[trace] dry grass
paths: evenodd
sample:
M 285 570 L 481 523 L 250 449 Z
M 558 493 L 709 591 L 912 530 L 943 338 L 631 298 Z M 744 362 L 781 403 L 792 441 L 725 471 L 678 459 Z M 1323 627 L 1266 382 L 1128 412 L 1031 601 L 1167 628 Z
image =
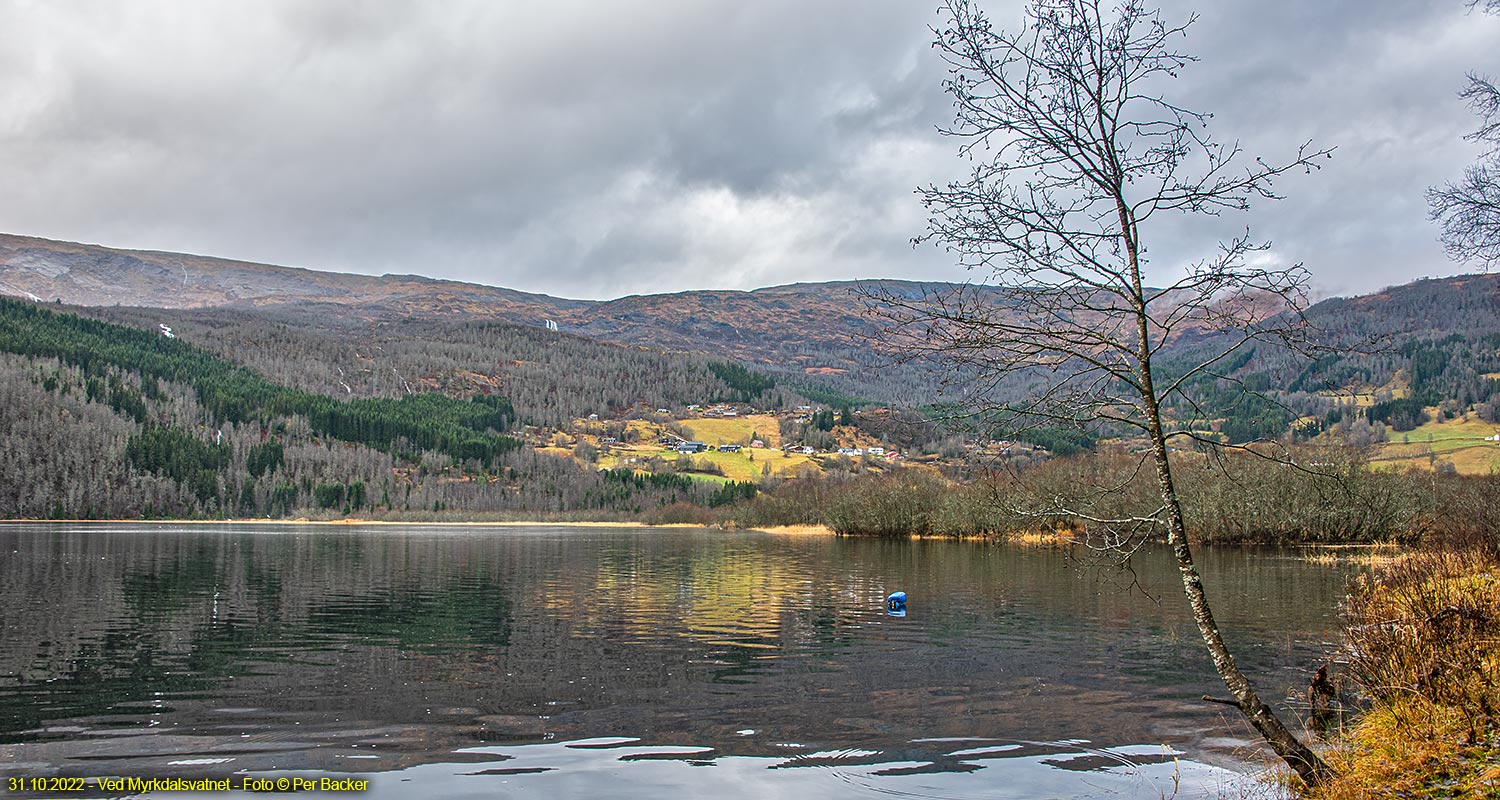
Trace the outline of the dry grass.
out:
M 1393 433 L 1391 438 L 1409 437 L 1412 443 L 1425 442 L 1430 435 L 1435 442 L 1450 439 L 1465 439 L 1477 441 L 1500 432 L 1500 425 L 1483 421 L 1476 415 L 1470 414 L 1467 420 L 1460 418 L 1443 421 L 1436 421 L 1435 408 L 1428 407 L 1428 412 L 1434 416 L 1434 420 L 1405 433 Z
M 1500 472 L 1500 448 L 1493 444 L 1456 448 L 1445 448 L 1441 445 L 1433 449 L 1440 454 L 1436 460 L 1429 458 L 1426 454 L 1401 457 L 1380 456 L 1372 459 L 1370 463 L 1375 467 L 1405 471 L 1410 469 L 1429 470 L 1436 464 L 1451 463 L 1459 475 L 1488 475 L 1495 472 Z
M 1454 464 L 1459 474 L 1470 475 L 1486 475 L 1500 470 L 1500 447 L 1495 444 L 1487 444 L 1479 446 L 1466 448 L 1447 454 L 1444 458 Z
M 1008 543 L 1026 547 L 1067 547 L 1075 543 L 1076 539 L 1073 531 L 1064 529 L 1017 532 L 1009 535 L 1004 539 Z
M 1307 797 L 1323 800 L 1364 800 L 1368 798 L 1445 798 L 1500 797 L 1500 576 L 1500 563 L 1490 551 L 1476 549 L 1460 552 L 1420 553 L 1401 557 L 1374 579 L 1364 575 L 1354 584 L 1348 601 L 1350 670 L 1358 686 L 1374 700 L 1371 708 L 1328 754 L 1338 777 Z
M 1500 798 L 1500 743 L 1492 739 L 1476 744 L 1464 744 L 1460 734 L 1465 724 L 1456 710 L 1435 708 L 1419 701 L 1402 701 L 1373 709 L 1364 716 L 1349 735 L 1353 743 L 1339 747 L 1325 755 L 1339 777 L 1309 796 L 1318 800 L 1365 800 L 1405 798 Z
M 1354 565 L 1375 568 L 1381 568 L 1393 565 L 1404 555 L 1400 547 L 1393 545 L 1326 545 L 1309 548 L 1302 558 L 1307 563 L 1325 566 Z
M 780 535 L 834 535 L 835 531 L 823 525 L 781 525 L 779 526 L 757 526 L 754 530 Z
M 758 414 L 727 418 L 696 418 L 681 421 L 683 429 L 690 432 L 695 439 L 712 445 L 741 443 L 746 445 L 751 438 L 760 438 L 770 448 L 780 447 L 779 422 L 775 416 Z
M 626 429 L 633 432 L 642 440 L 650 440 L 660 436 L 663 431 L 663 427 L 658 423 L 646 420 L 633 419 L 626 421 Z
M 1378 387 L 1359 387 L 1369 391 L 1356 392 L 1351 389 L 1323 390 L 1316 394 L 1342 401 L 1353 400 L 1357 407 L 1367 407 L 1375 404 L 1378 393 L 1386 390 L 1390 391 L 1392 399 L 1403 399 L 1409 395 L 1409 378 L 1405 370 L 1399 370 L 1385 385 Z

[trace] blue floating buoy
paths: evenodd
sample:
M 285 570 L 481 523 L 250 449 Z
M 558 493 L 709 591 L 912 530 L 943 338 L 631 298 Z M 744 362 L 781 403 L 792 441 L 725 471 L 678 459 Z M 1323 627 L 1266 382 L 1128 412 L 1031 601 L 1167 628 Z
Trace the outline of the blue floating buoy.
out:
M 897 591 L 890 594 L 886 599 L 886 604 L 888 615 L 895 617 L 904 617 L 906 613 L 907 594 L 903 591 Z

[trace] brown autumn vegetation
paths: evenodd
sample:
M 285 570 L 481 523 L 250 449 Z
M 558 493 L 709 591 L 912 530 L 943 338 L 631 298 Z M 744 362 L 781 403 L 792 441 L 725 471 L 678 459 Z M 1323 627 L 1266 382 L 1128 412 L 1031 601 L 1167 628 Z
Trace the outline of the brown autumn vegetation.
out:
M 1358 691 L 1368 699 L 1370 708 L 1334 740 L 1328 759 L 1336 776 L 1307 797 L 1322 800 L 1372 800 L 1376 798 L 1460 798 L 1500 796 L 1500 565 L 1492 528 L 1456 547 L 1429 548 L 1406 556 L 1374 577 L 1362 576 L 1353 584 L 1346 606 L 1349 673 Z
M 1239 453 L 1220 462 L 1184 457 L 1177 473 L 1190 535 L 1205 543 L 1416 543 L 1447 529 L 1500 530 L 1500 477 L 1441 475 L 1419 470 L 1401 471 L 1372 468 L 1354 451 L 1311 449 L 1295 453 L 1291 464 Z M 1147 514 L 1159 501 L 1149 475 L 1142 473 L 1127 481 L 1138 459 L 1130 454 L 1100 452 L 1055 459 L 1019 472 L 1001 471 L 964 481 L 949 481 L 915 467 L 880 473 L 839 473 L 767 482 L 758 496 L 724 510 L 723 521 L 746 527 L 802 524 L 825 525 L 841 534 L 888 536 L 928 535 L 1012 537 L 1019 534 L 1064 529 L 1086 536 L 1105 527 L 1074 515 L 1048 512 L 1051 507 L 1068 507 L 1101 519 Z

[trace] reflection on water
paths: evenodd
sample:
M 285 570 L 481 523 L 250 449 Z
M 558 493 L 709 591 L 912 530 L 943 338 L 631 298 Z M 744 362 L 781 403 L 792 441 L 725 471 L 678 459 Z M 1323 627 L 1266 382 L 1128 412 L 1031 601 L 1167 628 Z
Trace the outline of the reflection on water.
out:
M 1162 553 L 1138 556 L 1131 579 L 1082 567 L 1063 552 L 957 542 L 884 542 L 678 529 L 369 527 L 353 528 L 24 525 L 0 527 L 0 772 L 11 775 L 224 775 L 281 771 L 372 772 L 376 794 L 445 796 L 548 793 L 553 796 L 680 794 L 843 796 L 868 792 L 921 797 L 1030 797 L 1203 795 L 1264 758 L 1246 746 L 1246 728 L 1197 697 L 1221 690 L 1175 590 L 1175 574 Z M 1208 582 L 1232 647 L 1268 697 L 1302 686 L 1330 647 L 1345 575 L 1274 552 L 1206 552 Z M 897 588 L 910 594 L 908 617 L 887 617 L 883 598 Z

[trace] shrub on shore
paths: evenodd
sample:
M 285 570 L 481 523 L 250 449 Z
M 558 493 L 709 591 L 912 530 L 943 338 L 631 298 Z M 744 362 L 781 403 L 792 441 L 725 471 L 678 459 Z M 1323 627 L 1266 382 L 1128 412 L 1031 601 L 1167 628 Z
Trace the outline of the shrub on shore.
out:
M 1420 537 L 1437 500 L 1433 474 L 1372 469 L 1350 451 L 1321 450 L 1303 454 L 1302 463 L 1313 462 L 1313 467 L 1243 455 L 1227 461 L 1222 469 L 1205 463 L 1188 464 L 1182 471 L 1182 495 L 1191 530 L 1199 531 L 1206 541 L 1265 543 L 1296 542 L 1328 543 L 1413 541 Z M 1454 487 L 1461 479 L 1443 479 L 1444 488 Z
M 1424 551 L 1404 557 L 1375 578 L 1363 576 L 1352 586 L 1346 609 L 1351 677 L 1373 704 L 1335 744 L 1329 760 L 1338 777 L 1307 797 L 1325 800 L 1372 798 L 1500 796 L 1500 562 L 1492 545 L 1452 551 Z
M 966 536 L 1001 535 L 1037 525 L 1008 511 L 994 481 L 954 483 L 926 471 L 910 469 L 884 474 L 806 478 L 780 482 L 748 502 L 740 503 L 727 511 L 726 522 L 742 527 L 821 525 L 843 535 L 902 537 L 916 535 Z
M 1242 454 L 1213 463 L 1186 459 L 1179 469 L 1179 488 L 1191 535 L 1202 542 L 1275 544 L 1380 542 L 1406 544 L 1460 538 L 1495 541 L 1500 529 L 1500 476 L 1440 476 L 1429 472 L 1374 469 L 1349 452 L 1317 450 L 1297 454 L 1304 467 Z M 925 535 L 1000 536 L 1065 528 L 1087 536 L 1095 525 L 1067 509 L 1098 520 L 1149 516 L 1160 504 L 1153 476 L 1137 468 L 1138 458 L 1129 454 L 1100 452 L 1050 460 L 1021 474 L 997 473 L 966 481 L 948 481 L 931 472 L 909 467 L 880 474 L 811 476 L 767 483 L 758 497 L 724 510 L 722 520 L 742 527 L 823 524 L 842 534 L 889 536 Z

